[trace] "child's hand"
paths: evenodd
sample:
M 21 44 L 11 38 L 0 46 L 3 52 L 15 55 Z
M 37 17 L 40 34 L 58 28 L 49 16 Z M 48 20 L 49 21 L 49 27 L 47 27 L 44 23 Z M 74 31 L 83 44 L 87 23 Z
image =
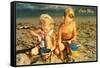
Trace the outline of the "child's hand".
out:
M 70 41 L 69 39 L 68 44 L 71 44 L 71 40 Z
M 65 47 L 63 43 L 59 43 L 59 47 L 60 51 L 62 51 L 66 48 Z
M 49 32 L 44 32 L 45 36 L 49 36 L 48 33 Z
M 39 36 L 38 35 L 38 40 L 41 41 L 41 37 Z

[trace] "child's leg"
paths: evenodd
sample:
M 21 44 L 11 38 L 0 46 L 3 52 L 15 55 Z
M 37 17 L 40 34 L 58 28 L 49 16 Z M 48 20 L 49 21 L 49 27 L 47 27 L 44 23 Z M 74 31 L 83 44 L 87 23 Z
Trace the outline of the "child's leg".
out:
M 57 46 L 54 51 L 53 50 L 54 54 L 59 55 L 60 53 L 60 51 Z
M 60 44 L 58 48 L 59 52 L 59 56 L 58 56 L 62 61 L 63 63 L 64 61 L 64 57 L 65 59 L 64 54 L 65 47 L 63 43 L 61 43 L 61 46 Z
M 72 54 L 71 49 L 69 44 L 65 43 L 65 49 L 64 54 L 66 62 L 72 61 L 71 60 L 71 56 Z
M 59 56 L 63 63 L 64 61 L 64 54 L 62 50 L 60 53 L 60 56 Z

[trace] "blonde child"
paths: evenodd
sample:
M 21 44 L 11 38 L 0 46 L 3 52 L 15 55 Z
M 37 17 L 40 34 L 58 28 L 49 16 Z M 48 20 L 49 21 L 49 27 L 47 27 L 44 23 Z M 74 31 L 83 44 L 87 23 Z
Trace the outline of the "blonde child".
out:
M 40 43 L 40 44 L 41 45 L 37 46 L 31 50 L 31 54 L 34 55 L 35 55 L 39 54 L 40 50 L 42 52 L 49 51 L 53 51 L 55 49 L 56 45 L 55 37 L 54 30 L 54 21 L 50 15 L 46 14 L 42 14 L 40 17 L 40 21 L 39 25 L 40 23 L 40 28 L 36 30 L 32 31 L 31 30 L 31 34 L 37 37 L 38 37 L 38 39 Z
M 73 56 L 74 54 L 72 52 L 71 45 L 72 41 L 75 41 L 76 39 L 77 34 L 76 30 L 76 26 L 75 15 L 74 11 L 71 7 L 67 7 L 69 8 L 65 9 L 64 14 L 64 22 L 60 24 L 58 31 L 58 41 L 60 52 L 60 57 L 62 60 L 63 62 L 65 60 L 66 56 L 64 56 L 64 50 L 65 50 L 67 54 L 67 59 L 69 57 L 75 59 Z

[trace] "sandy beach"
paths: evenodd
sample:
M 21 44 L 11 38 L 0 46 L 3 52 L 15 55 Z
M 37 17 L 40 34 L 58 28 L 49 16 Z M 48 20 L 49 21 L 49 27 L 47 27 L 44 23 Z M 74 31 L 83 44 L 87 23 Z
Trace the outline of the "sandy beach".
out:
M 80 46 L 79 49 L 80 56 L 78 58 L 76 62 L 85 61 L 96 61 L 96 18 L 95 16 L 89 17 L 91 16 L 79 16 L 81 17 L 76 17 L 77 34 L 77 39 Z M 35 37 L 34 37 L 30 34 L 30 30 L 34 30 L 38 28 L 39 26 L 39 17 L 32 17 L 30 18 L 20 18 L 16 19 L 16 52 L 20 50 L 23 50 L 32 49 L 30 48 L 34 47 Z M 24 51 L 20 53 L 20 52 L 16 54 L 17 58 L 16 59 L 17 64 L 21 63 L 23 61 L 29 61 L 24 63 L 26 64 L 43 64 L 43 62 L 39 59 L 41 58 L 33 59 L 29 59 L 31 58 L 26 55 L 29 50 L 28 51 Z M 58 28 L 59 24 L 63 21 L 63 17 L 53 17 L 53 18 L 55 21 L 55 32 L 59 31 L 58 30 Z M 61 63 L 61 61 L 58 57 L 57 59 L 57 56 L 53 54 L 52 58 L 51 56 L 52 61 L 50 62 L 46 61 L 45 63 Z M 26 59 L 20 60 L 21 59 L 18 59 L 22 57 L 26 57 Z M 23 55 L 18 55 L 20 54 L 25 54 Z

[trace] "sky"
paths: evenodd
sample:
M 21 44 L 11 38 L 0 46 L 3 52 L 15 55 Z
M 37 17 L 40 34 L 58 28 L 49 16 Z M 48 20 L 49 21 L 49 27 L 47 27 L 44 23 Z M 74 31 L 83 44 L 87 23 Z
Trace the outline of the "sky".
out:
M 16 3 L 16 16 L 17 18 L 26 17 L 35 16 L 39 16 L 44 13 L 47 13 L 53 16 L 63 16 L 64 9 L 68 7 L 68 5 L 53 5 L 43 4 L 29 3 Z M 96 7 L 88 6 L 72 6 L 75 11 L 75 14 L 78 16 L 95 16 L 96 14 Z

